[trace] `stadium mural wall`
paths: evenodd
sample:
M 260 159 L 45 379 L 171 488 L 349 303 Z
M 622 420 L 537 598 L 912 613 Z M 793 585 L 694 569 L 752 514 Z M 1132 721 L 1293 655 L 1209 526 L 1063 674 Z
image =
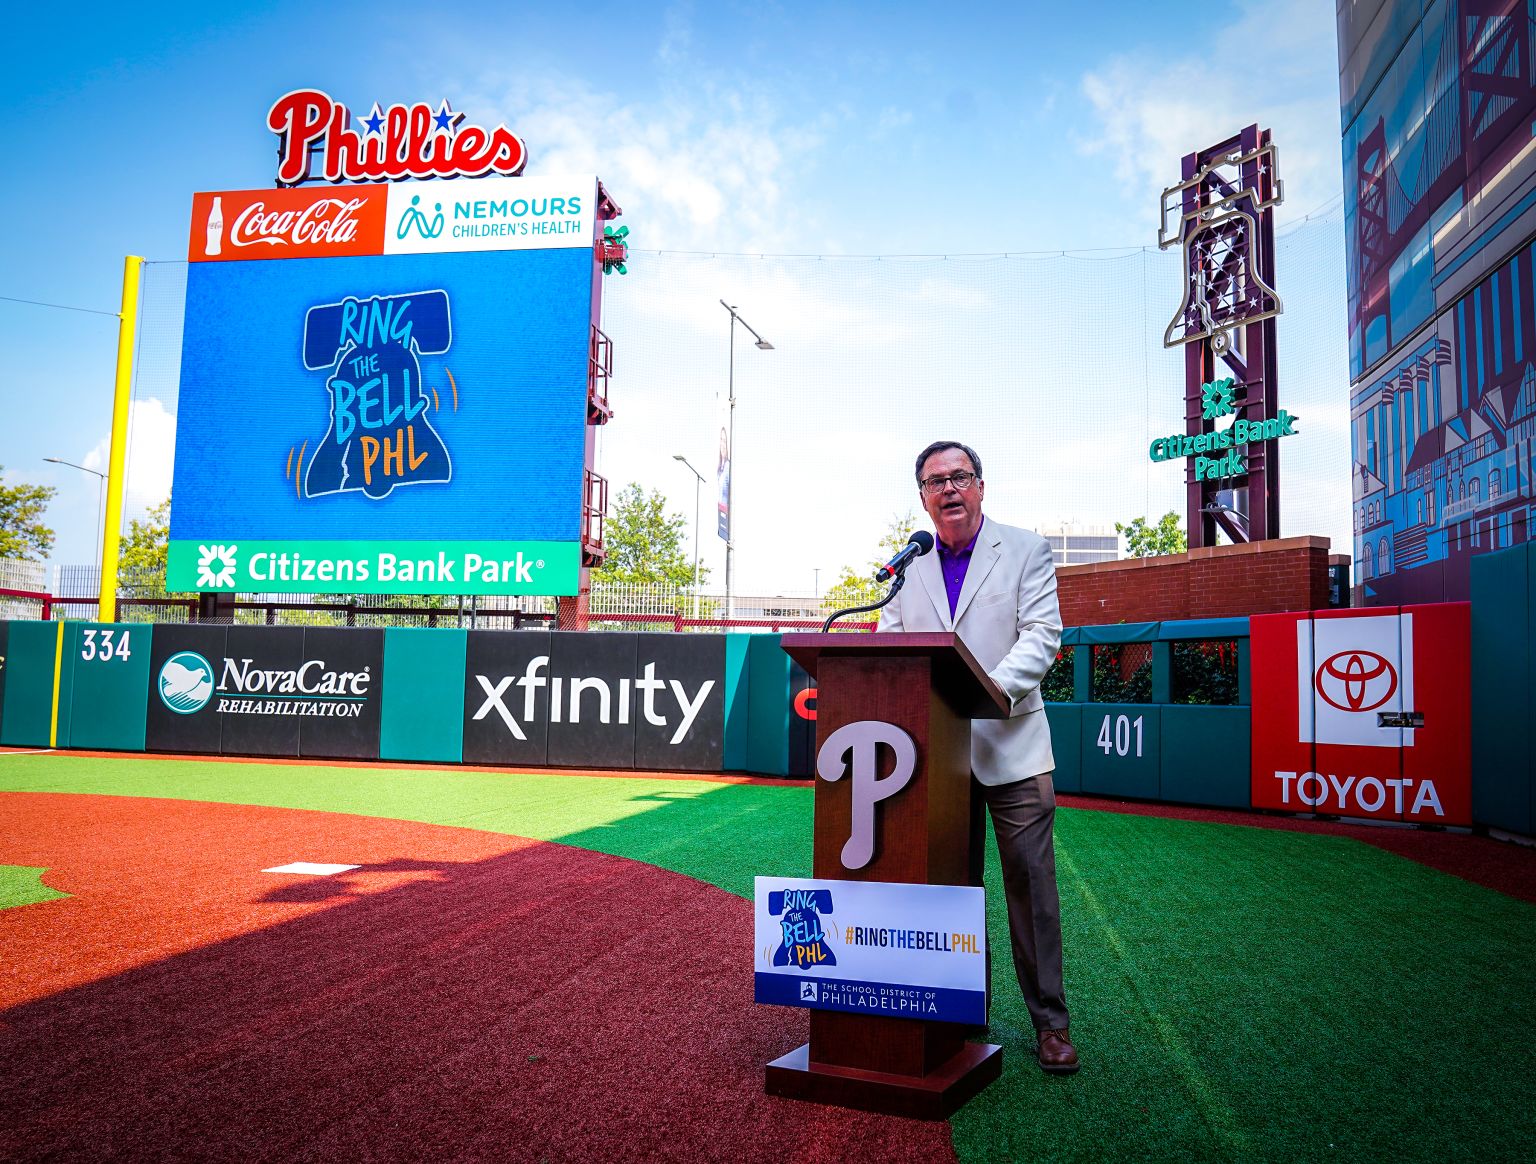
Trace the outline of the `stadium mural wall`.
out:
M 1536 250 L 1536 0 L 1365 0 L 1339 6 L 1340 84 L 1348 274 L 1355 582 L 1364 604 L 1385 606 L 1466 599 L 1470 593 L 1470 561 L 1477 555 L 1525 543 L 1531 534 L 1536 426 Z
M 0 743 L 5 746 L 617 770 L 647 769 L 809 778 L 814 769 L 816 683 L 781 650 L 778 635 L 637 633 L 0 622 Z M 1532 818 L 1529 740 L 1519 758 L 1502 745 L 1474 769 L 1472 738 L 1514 738 L 1487 714 L 1507 715 L 1513 691 L 1529 702 L 1530 621 L 1527 604 L 1536 573 L 1524 548 L 1490 560 L 1489 608 L 1507 628 L 1523 617 L 1520 641 L 1473 628 L 1467 603 L 1068 628 L 1044 687 L 1061 791 L 1148 801 L 1455 825 L 1481 823 L 1528 833 Z M 1492 669 L 1522 667 L 1519 686 L 1503 674 L 1495 687 L 1472 677 L 1479 657 Z M 1492 712 L 1477 712 L 1471 690 L 1482 691 Z

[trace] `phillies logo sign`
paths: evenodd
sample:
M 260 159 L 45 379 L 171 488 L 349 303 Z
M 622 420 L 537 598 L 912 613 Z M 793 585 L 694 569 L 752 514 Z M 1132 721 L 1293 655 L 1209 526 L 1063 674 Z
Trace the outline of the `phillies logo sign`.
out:
M 502 125 L 492 129 L 463 124 L 465 114 L 453 111 L 445 99 L 435 112 L 426 103 L 381 107 L 376 101 L 368 118 L 355 118 L 348 107 L 318 89 L 301 89 L 282 95 L 269 110 L 266 124 L 281 139 L 277 181 L 290 187 L 317 178 L 333 183 L 520 174 L 527 160 L 524 141 Z M 310 172 L 318 159 L 320 173 Z
M 874 720 L 864 720 L 847 724 L 830 733 L 817 753 L 816 773 L 823 781 L 836 782 L 851 774 L 851 834 L 840 853 L 841 862 L 846 869 L 857 870 L 869 864 L 876 852 L 876 805 L 904 789 L 916 771 L 916 746 L 911 736 L 896 725 Z M 883 746 L 894 754 L 894 768 L 887 777 L 879 777 L 879 749 Z
M 1362 649 L 1341 651 L 1324 660 L 1315 672 L 1314 683 L 1318 696 L 1331 707 L 1344 712 L 1370 712 L 1385 705 L 1398 690 L 1398 674 L 1391 662 L 1381 654 Z

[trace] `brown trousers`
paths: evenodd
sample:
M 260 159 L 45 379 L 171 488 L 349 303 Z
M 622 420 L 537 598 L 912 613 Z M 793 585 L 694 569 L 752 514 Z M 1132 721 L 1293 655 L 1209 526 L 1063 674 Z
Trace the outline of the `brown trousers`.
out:
M 1064 994 L 1062 941 L 1053 839 L 1055 800 L 1052 772 L 996 786 L 973 782 L 972 847 L 974 884 L 981 885 L 985 824 L 981 806 L 984 802 L 991 815 L 1001 861 L 1015 973 L 1036 1030 L 1063 1029 L 1070 1023 Z

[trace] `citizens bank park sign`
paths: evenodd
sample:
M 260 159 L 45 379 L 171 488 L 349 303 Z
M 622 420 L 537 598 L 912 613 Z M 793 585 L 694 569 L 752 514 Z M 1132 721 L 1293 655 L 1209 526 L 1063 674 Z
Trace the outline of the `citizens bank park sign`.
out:
M 281 142 L 276 189 L 201 192 L 193 196 L 168 572 L 173 590 L 441 594 L 574 594 L 580 572 L 591 344 L 601 279 L 601 222 L 617 213 L 594 175 L 520 178 L 527 150 L 511 131 L 470 126 L 446 104 L 378 107 L 361 119 L 317 89 L 280 97 L 267 118 Z M 327 181 L 355 184 L 302 186 L 315 166 Z

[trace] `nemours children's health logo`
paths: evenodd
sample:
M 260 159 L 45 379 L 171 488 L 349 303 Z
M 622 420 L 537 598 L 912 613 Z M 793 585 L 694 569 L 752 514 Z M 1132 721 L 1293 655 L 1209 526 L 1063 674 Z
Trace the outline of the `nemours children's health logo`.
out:
M 215 686 L 214 668 L 205 657 L 195 651 L 182 651 L 169 657 L 160 670 L 157 680 L 157 688 L 162 703 L 174 713 L 185 715 L 193 714 L 205 707 L 212 697 Z
M 326 387 L 331 399 L 329 428 L 305 461 L 305 446 L 301 447 L 296 467 L 290 450 L 287 470 L 301 496 L 308 498 L 359 490 L 377 501 L 398 487 L 451 481 L 452 462 L 445 444 L 427 416 L 442 407 L 442 396 L 434 387 L 430 396 L 422 380 L 421 355 L 445 353 L 453 341 L 448 296 L 442 289 L 407 294 L 354 299 L 311 307 L 306 314 L 302 356 L 306 369 L 327 372 Z M 457 384 L 452 386 L 452 405 L 457 410 Z
M 434 203 L 434 212 L 430 220 L 420 206 L 420 195 L 413 195 L 408 206 L 402 213 L 396 228 L 396 239 L 405 240 L 413 231 L 425 240 L 436 240 L 442 233 L 445 225 L 441 202 Z

